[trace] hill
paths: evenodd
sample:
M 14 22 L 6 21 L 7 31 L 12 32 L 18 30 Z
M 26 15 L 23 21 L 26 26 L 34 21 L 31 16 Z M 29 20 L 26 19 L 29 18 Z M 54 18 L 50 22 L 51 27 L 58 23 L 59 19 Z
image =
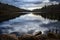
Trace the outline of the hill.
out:
M 54 19 L 59 20 L 60 20 L 60 4 L 55 4 L 57 5 L 51 5 L 45 6 L 40 9 L 36 9 L 32 11 L 35 12 L 42 12 L 40 13 L 34 13 L 34 14 L 38 15 L 36 14 L 41 15 L 45 18 L 53 19 L 56 20 Z
M 18 8 L 16 7 L 11 5 L 0 3 L 0 22 L 11 19 L 21 15 L 25 14 L 27 13 L 17 13 L 20 12 L 26 12 L 28 11 L 20 8 Z

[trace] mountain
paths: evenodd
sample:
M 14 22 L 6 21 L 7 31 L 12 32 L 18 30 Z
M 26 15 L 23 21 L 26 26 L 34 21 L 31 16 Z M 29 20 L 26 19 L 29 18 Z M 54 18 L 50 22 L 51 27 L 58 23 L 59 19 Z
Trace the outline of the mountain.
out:
M 32 11 L 35 12 L 42 12 L 40 13 L 34 13 L 34 14 L 38 15 L 36 14 L 41 15 L 45 18 L 53 19 L 60 20 L 60 2 L 59 4 L 53 5 L 54 4 L 46 6 L 45 6 L 40 9 L 36 9 Z
M 16 17 L 27 13 L 19 13 L 22 12 L 28 12 L 28 10 L 23 9 L 10 5 L 2 3 L 0 3 L 0 22 L 8 20 Z

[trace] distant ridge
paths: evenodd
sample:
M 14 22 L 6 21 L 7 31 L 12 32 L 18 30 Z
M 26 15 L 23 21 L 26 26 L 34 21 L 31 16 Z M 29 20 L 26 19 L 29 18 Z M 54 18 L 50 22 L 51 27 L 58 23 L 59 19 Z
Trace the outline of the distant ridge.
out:
M 51 19 L 58 20 L 60 21 L 60 2 L 59 4 L 53 5 L 45 6 L 40 9 L 36 9 L 32 11 L 35 12 L 42 12 L 40 13 L 35 13 L 33 14 L 40 15 L 45 18 Z

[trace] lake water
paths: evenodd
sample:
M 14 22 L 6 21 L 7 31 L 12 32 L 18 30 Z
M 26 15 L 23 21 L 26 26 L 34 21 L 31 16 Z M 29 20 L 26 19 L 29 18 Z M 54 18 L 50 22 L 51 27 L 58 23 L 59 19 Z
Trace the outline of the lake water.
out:
M 44 31 L 49 29 L 50 28 L 60 27 L 60 22 L 56 20 L 54 20 L 46 19 L 41 16 L 32 14 L 33 13 L 28 13 L 30 14 L 23 15 L 15 18 L 8 21 L 7 21 L 0 23 L 0 34 L 4 34 L 9 33 L 7 34 L 14 32 L 19 32 L 21 34 L 25 34 L 26 33 L 31 34 L 36 32 L 41 31 L 44 33 Z

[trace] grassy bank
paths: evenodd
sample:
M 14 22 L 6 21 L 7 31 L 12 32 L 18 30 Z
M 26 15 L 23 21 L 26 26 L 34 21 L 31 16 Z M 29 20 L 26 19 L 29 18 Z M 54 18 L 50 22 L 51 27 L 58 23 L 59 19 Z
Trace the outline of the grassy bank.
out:
M 28 34 L 20 36 L 17 37 L 15 34 L 0 34 L 0 40 L 60 40 L 60 34 L 51 33 L 45 34 L 41 34 L 39 31 L 38 33 L 34 35 Z

